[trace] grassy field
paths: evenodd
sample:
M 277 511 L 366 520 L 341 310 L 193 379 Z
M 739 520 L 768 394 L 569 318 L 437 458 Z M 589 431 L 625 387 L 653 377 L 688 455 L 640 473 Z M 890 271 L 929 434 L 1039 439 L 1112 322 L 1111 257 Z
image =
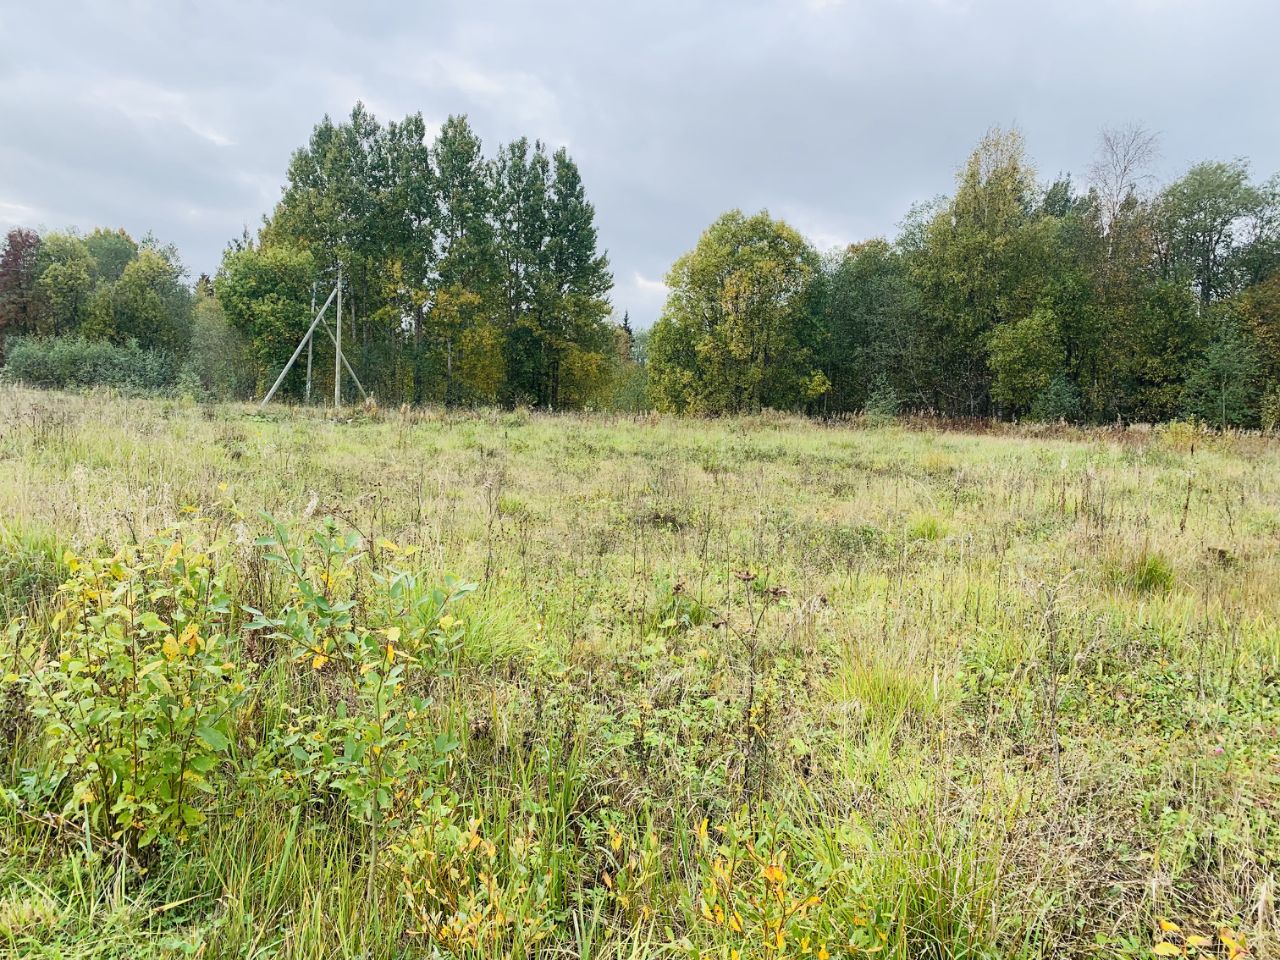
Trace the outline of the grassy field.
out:
M 1280 445 L 1258 437 L 1206 437 L 1181 424 L 1146 432 L 945 432 L 920 424 L 816 424 L 783 416 L 707 422 L 512 413 L 362 412 L 338 423 L 314 412 L 59 395 L 0 388 L 0 714 L 0 955 L 20 957 L 696 957 L 700 958 L 1280 956 L 1274 895 L 1280 859 Z

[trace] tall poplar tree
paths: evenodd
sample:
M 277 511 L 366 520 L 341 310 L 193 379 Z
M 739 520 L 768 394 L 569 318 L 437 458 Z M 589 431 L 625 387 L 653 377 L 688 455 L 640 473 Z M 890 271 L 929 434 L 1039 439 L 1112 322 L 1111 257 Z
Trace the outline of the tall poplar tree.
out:
M 560 407 L 567 399 L 580 403 L 590 396 L 606 376 L 611 337 L 605 322 L 610 309 L 607 297 L 612 285 L 607 256 L 599 251 L 594 207 L 587 200 L 578 168 L 562 147 L 554 153 L 551 184 L 547 205 L 547 239 L 544 258 L 545 268 L 541 285 L 543 321 L 544 359 L 540 398 L 543 403 Z
M 522 137 L 500 149 L 492 169 L 496 197 L 495 219 L 502 272 L 502 302 L 507 378 L 504 393 L 507 402 L 546 404 L 543 375 L 547 361 L 544 331 L 546 300 L 545 281 L 550 164 L 544 146 L 539 142 L 532 144 Z
M 434 197 L 437 261 L 426 291 L 428 341 L 423 348 L 430 357 L 431 383 L 420 388 L 418 395 L 451 403 L 462 401 L 495 402 L 504 375 L 499 330 L 496 321 L 498 267 L 492 216 L 494 195 L 480 141 L 463 116 L 451 116 L 443 125 L 432 149 L 436 175 Z

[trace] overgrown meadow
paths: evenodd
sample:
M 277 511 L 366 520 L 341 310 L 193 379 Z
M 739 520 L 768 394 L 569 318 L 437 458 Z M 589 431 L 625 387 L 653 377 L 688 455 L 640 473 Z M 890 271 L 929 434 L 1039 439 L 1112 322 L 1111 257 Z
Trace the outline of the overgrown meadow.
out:
M 320 412 L 40 393 L 5 386 L 0 402 L 0 955 L 25 958 L 654 957 L 719 958 L 1266 957 L 1280 950 L 1274 899 L 1280 841 L 1280 446 L 1253 435 L 1206 435 L 1180 423 L 1150 431 L 944 430 L 932 423 L 865 420 L 823 425 L 784 416 L 688 421 L 494 412 L 362 411 L 336 422 Z

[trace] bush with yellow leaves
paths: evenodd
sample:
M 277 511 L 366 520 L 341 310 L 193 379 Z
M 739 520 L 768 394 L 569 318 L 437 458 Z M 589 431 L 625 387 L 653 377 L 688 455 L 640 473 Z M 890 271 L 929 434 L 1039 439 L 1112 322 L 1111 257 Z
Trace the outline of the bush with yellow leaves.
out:
M 61 816 L 83 824 L 93 838 L 113 841 L 133 856 L 161 835 L 181 839 L 204 824 L 217 770 L 231 744 L 235 711 L 246 685 L 228 650 L 231 601 L 213 559 L 222 545 L 202 543 L 199 528 L 190 525 L 154 541 L 125 549 L 110 558 L 84 559 L 68 553 L 63 559 L 70 575 L 60 589 L 50 631 L 28 633 L 26 659 L 35 666 L 28 675 L 14 679 L 25 686 L 33 713 L 43 723 L 55 796 L 62 800 Z
M 812 956 L 818 960 L 853 951 L 870 954 L 883 950 L 887 941 L 886 920 L 859 896 L 858 885 L 844 863 L 828 862 L 812 855 L 796 856 L 792 826 L 782 819 L 759 822 L 744 809 L 724 824 L 711 829 L 705 820 L 698 829 L 698 848 L 705 873 L 697 909 L 704 924 L 703 935 L 722 945 L 729 960 Z
M 485 824 L 479 817 L 466 817 L 455 797 L 438 795 L 417 804 L 416 821 L 403 840 L 393 848 L 399 864 L 401 894 L 415 921 L 414 935 L 431 940 L 440 949 L 457 956 L 494 957 L 520 957 L 553 932 L 555 915 L 551 907 L 555 849 L 540 835 L 533 817 L 523 823 L 513 818 L 493 840 L 486 835 Z
M 352 822 L 368 833 L 368 895 L 372 903 L 378 895 L 378 853 L 385 832 L 402 824 L 413 800 L 429 792 L 434 771 L 446 764 L 458 741 L 432 728 L 425 682 L 462 640 L 463 622 L 445 610 L 475 587 L 449 579 L 444 587 L 422 588 L 415 574 L 396 562 L 409 554 L 386 540 L 380 546 L 392 559 L 382 571 L 367 569 L 368 557 L 359 534 L 340 532 L 332 520 L 303 540 L 295 539 L 283 525 L 275 524 L 275 534 L 257 541 L 284 576 L 286 594 L 274 616 L 257 611 L 247 629 L 263 632 L 285 646 L 298 669 L 323 679 L 325 690 L 309 702 L 290 706 L 294 721 L 272 727 L 254 765 L 268 781 L 289 786 L 295 802 L 323 801 L 329 797 L 339 798 Z M 365 573 L 377 588 L 361 594 L 356 585 L 360 575 Z

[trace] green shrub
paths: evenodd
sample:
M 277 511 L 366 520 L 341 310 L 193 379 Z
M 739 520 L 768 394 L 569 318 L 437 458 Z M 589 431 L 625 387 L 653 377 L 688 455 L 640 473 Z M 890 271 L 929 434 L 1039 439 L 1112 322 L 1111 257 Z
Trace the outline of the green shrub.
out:
M 275 617 L 258 613 L 247 629 L 270 631 L 270 636 L 287 645 L 291 660 L 327 682 L 328 699 L 295 704 L 292 723 L 277 726 L 269 735 L 257 765 L 270 781 L 291 784 L 303 790 L 302 801 L 340 796 L 354 822 L 377 830 L 379 825 L 401 819 L 419 778 L 444 760 L 457 742 L 431 729 L 422 679 L 439 668 L 462 642 L 463 624 L 445 609 L 474 588 L 457 582 L 425 591 L 411 572 L 395 569 L 370 574 L 379 588 L 359 605 L 352 595 L 357 575 L 368 573 L 359 535 L 340 533 L 332 523 L 301 541 L 277 523 L 274 536 L 261 539 L 266 559 L 280 571 L 288 585 L 284 602 Z M 387 541 L 382 549 L 394 552 L 395 546 Z
M 161 836 L 182 837 L 203 825 L 218 768 L 231 743 L 233 713 L 246 687 L 238 667 L 228 660 L 230 599 L 207 551 L 196 543 L 175 538 L 126 549 L 110 558 L 84 560 L 69 554 L 64 559 L 69 571 L 52 625 L 57 632 L 58 652 L 25 681 L 34 716 L 43 724 L 54 788 L 64 800 L 62 815 L 85 825 L 93 837 L 113 840 L 134 854 Z
M 251 395 L 254 385 L 254 376 L 248 353 L 241 337 L 229 324 L 218 301 L 210 296 L 197 299 L 192 318 L 191 343 L 179 375 L 179 385 L 183 394 L 222 399 L 244 398 Z
M 62 389 L 81 389 L 99 386 L 112 387 L 133 393 L 169 393 L 178 384 L 180 365 L 173 355 L 161 350 L 143 350 L 134 343 L 119 345 L 104 341 L 86 340 L 76 337 L 15 338 L 6 344 L 7 363 L 0 374 L 5 382 L 20 382 L 33 386 Z
M 1075 386 L 1065 376 L 1057 375 L 1036 399 L 1031 408 L 1031 419 L 1045 423 L 1062 422 L 1075 422 L 1081 419 L 1081 403 L 1079 394 Z

